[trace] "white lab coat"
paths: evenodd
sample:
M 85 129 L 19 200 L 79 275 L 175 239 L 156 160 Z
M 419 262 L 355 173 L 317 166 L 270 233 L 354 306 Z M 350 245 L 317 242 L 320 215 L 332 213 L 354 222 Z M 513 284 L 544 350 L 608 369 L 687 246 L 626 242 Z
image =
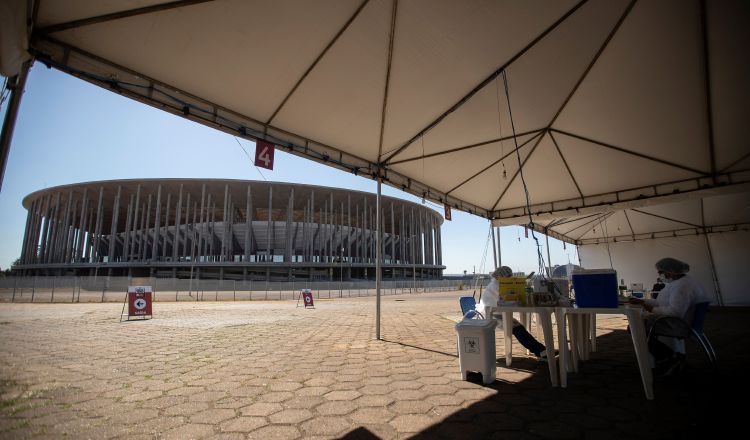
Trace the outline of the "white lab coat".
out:
M 700 283 L 689 275 L 684 275 L 683 277 L 668 283 L 659 293 L 657 299 L 645 299 L 646 303 L 653 306 L 653 314 L 679 317 L 689 323 L 692 322 L 692 311 L 691 306 L 697 303 L 711 301 L 712 299 Z
M 674 316 L 682 319 L 688 323 L 692 322 L 693 305 L 713 300 L 700 283 L 689 275 L 686 275 L 676 280 L 669 282 L 659 293 L 657 299 L 647 299 L 643 301 L 648 304 L 653 306 L 652 318 L 656 318 L 659 315 Z M 681 353 L 685 353 L 684 341 L 677 339 L 668 337 L 660 336 L 659 340 L 666 344 L 675 351 Z

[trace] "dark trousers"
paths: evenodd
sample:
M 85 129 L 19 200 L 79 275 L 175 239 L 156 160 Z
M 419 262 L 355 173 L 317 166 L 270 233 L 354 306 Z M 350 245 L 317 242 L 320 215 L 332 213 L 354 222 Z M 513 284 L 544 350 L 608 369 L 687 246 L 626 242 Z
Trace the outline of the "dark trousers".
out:
M 648 340 L 648 345 L 649 351 L 654 358 L 654 360 L 657 365 L 670 359 L 675 356 L 675 352 L 670 347 L 659 340 L 658 337 L 652 335 Z
M 513 327 L 512 332 L 521 345 L 531 352 L 538 356 L 539 356 L 541 352 L 545 350 L 545 346 L 537 341 L 534 336 L 529 333 L 523 325 L 518 325 Z

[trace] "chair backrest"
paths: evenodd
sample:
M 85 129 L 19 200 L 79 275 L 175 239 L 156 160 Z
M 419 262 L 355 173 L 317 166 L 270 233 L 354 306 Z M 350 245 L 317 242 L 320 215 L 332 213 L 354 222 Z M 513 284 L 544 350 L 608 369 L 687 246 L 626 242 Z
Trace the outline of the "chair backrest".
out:
M 705 319 L 706 314 L 708 310 L 709 302 L 702 302 L 700 303 L 696 303 L 694 307 L 693 318 L 691 325 L 693 329 L 700 333 L 703 333 L 703 330 Z
M 472 296 L 463 296 L 459 298 L 462 315 L 466 315 L 466 313 L 476 308 L 476 299 Z

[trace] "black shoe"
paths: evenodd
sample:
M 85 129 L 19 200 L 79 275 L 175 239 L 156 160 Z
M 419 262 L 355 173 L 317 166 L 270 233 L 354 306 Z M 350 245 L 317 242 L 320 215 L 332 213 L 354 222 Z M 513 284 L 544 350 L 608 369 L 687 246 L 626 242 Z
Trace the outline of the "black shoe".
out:
M 538 354 L 535 354 L 539 362 L 548 362 L 548 357 L 546 349 Z M 558 354 L 559 353 L 558 350 L 555 350 L 554 356 L 556 357 Z

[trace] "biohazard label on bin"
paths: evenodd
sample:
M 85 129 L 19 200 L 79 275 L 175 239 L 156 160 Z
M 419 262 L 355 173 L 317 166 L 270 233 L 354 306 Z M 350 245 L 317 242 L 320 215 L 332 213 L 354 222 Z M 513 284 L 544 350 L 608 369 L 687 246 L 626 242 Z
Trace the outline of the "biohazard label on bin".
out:
M 479 342 L 479 337 L 464 337 L 464 353 L 473 353 L 478 354 L 480 353 Z

